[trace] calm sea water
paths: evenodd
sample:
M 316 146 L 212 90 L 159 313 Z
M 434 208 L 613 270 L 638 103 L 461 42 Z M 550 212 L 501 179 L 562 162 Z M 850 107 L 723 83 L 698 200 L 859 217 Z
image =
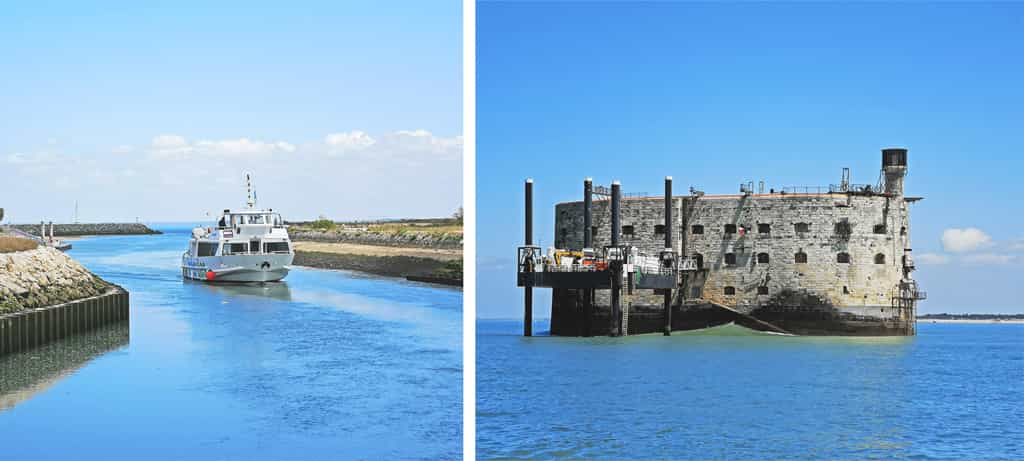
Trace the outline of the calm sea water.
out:
M 6 376 L 0 399 L 0 459 L 392 459 L 399 458 L 444 459 L 461 458 L 461 291 L 345 272 L 296 269 L 281 285 L 221 287 L 182 281 L 177 265 L 188 238 L 188 228 L 165 228 L 162 236 L 103 237 L 76 241 L 70 254 L 101 276 L 128 289 L 132 295 L 130 331 L 113 329 L 3 360 L 0 369 Z
M 478 457 L 482 459 L 834 459 L 1003 460 L 1024 458 L 1024 325 L 919 324 L 919 336 L 911 338 L 818 338 L 765 335 L 732 326 L 665 337 L 654 335 L 620 338 L 521 338 L 521 322 L 480 321 L 478 325 L 477 364 Z M 537 323 L 535 332 L 547 328 L 547 324 Z

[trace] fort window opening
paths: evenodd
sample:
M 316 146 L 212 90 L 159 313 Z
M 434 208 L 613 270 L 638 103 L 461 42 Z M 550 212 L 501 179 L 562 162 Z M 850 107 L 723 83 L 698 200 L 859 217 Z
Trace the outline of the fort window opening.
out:
M 695 261 L 696 267 L 698 269 L 702 269 L 704 266 L 703 254 L 697 253 L 693 256 L 693 260 Z
M 770 224 L 764 223 L 759 223 L 758 226 L 758 233 L 765 234 L 771 233 L 770 232 Z
M 885 234 L 886 232 L 886 226 L 883 224 L 878 224 L 873 226 L 873 233 L 876 234 Z
M 850 294 L 850 292 L 847 286 L 843 286 L 843 293 L 846 294 Z
M 634 226 L 630 225 L 624 225 L 626 226 L 622 226 L 621 231 L 622 235 L 627 236 L 633 236 L 634 234 Z
M 665 231 L 665 226 L 660 224 L 654 226 L 654 231 L 655 235 L 664 235 Z
M 737 231 L 737 226 L 734 224 L 726 224 L 724 227 L 724 233 L 727 234 L 735 234 Z
M 906 227 L 901 227 L 900 231 L 900 235 L 905 235 L 907 234 L 907 230 Z
M 736 263 L 736 257 L 735 253 L 726 253 L 724 257 L 725 259 L 725 264 L 730 265 L 735 265 Z
M 885 255 L 881 253 L 875 255 L 874 259 L 874 263 L 877 264 L 885 264 Z
M 801 251 L 795 253 L 795 263 L 807 263 L 807 254 Z
M 849 253 L 841 252 L 837 254 L 837 262 L 840 263 L 850 263 L 850 257 Z
M 766 286 L 758 286 L 757 291 L 758 295 L 767 295 L 768 293 L 768 287 Z
M 769 263 L 769 254 L 767 253 L 759 253 L 757 256 L 757 263 L 761 264 L 768 263 Z
M 591 235 L 592 239 L 598 235 L 598 227 L 596 226 L 592 226 L 591 229 Z
M 692 226 L 691 227 L 691 233 L 694 234 L 704 234 L 704 226 L 702 225 L 694 225 Z
M 809 232 L 809 224 L 804 222 L 798 222 L 800 223 L 795 223 L 794 227 L 796 232 Z
M 727 295 L 735 295 L 736 291 L 735 287 L 731 286 L 728 286 L 724 287 L 724 294 Z
M 842 221 L 835 223 L 835 233 L 839 235 L 847 236 L 852 234 L 852 227 L 849 221 L 844 219 Z

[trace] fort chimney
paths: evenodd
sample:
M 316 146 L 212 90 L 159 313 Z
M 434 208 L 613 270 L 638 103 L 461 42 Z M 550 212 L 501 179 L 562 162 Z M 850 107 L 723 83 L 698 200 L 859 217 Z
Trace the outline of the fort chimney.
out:
M 908 150 L 903 148 L 887 148 L 882 150 L 882 166 L 885 177 L 885 193 L 897 196 L 902 196 L 904 187 L 904 179 L 907 169 L 907 154 Z

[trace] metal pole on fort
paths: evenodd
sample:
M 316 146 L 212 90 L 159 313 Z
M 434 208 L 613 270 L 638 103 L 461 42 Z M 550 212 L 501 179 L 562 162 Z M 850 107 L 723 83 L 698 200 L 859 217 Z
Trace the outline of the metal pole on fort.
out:
M 525 246 L 532 246 L 533 242 L 532 227 L 532 219 L 533 211 L 532 207 L 533 185 L 533 180 L 528 178 L 525 182 Z M 524 336 L 532 336 L 532 287 L 527 285 L 524 289 Z
M 664 205 L 665 207 L 664 216 L 664 220 L 665 249 L 666 255 L 673 251 L 673 245 L 672 238 L 673 232 L 672 225 L 673 221 L 672 210 L 672 177 L 668 175 L 665 179 Z M 665 322 L 663 335 L 667 336 L 671 336 L 671 313 L 672 289 L 666 289 L 664 295 L 664 320 Z
M 622 281 L 623 259 L 623 252 L 619 251 L 620 217 L 620 185 L 619 181 L 613 181 L 611 187 L 611 246 L 618 259 L 616 260 L 609 260 L 609 268 L 611 272 L 611 296 L 610 317 L 609 336 L 620 336 L 621 332 L 620 289 Z

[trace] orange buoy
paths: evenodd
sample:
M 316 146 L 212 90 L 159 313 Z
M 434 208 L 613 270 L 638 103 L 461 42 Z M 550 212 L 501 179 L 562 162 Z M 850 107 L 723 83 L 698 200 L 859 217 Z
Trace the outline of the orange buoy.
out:
M 206 280 L 214 280 L 216 276 L 215 272 L 211 271 L 213 270 L 208 270 L 206 273 Z

